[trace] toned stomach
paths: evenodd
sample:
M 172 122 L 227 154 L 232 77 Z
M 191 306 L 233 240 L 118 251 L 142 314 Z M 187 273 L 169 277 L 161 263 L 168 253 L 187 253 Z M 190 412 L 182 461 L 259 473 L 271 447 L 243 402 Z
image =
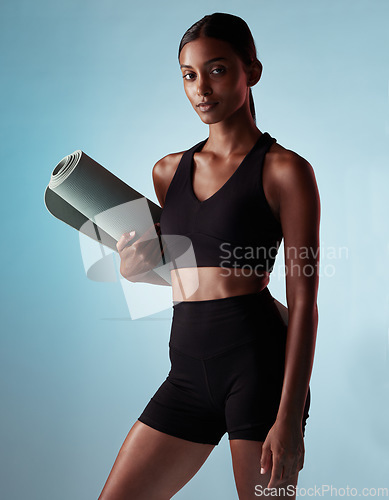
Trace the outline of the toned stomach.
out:
M 197 267 L 193 268 L 185 268 L 175 269 L 171 271 L 173 301 L 196 301 L 216 299 L 259 292 L 267 286 L 270 280 L 268 272 L 259 273 L 253 271 L 250 273 L 247 269 L 231 268 L 229 269 L 217 267 Z

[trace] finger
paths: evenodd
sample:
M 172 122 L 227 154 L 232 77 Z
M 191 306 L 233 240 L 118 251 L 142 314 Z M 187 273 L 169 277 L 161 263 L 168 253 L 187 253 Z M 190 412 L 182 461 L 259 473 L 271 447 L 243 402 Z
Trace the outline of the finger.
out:
M 146 243 L 143 244 L 142 249 L 146 254 L 147 251 L 144 262 L 147 267 L 151 267 L 153 268 L 159 264 L 164 254 L 161 250 L 161 249 L 160 245 L 156 245 L 154 241 L 154 244 L 151 251 L 146 250 L 150 244 Z
M 118 252 L 120 253 L 125 247 L 133 238 L 135 234 L 135 231 L 130 231 L 132 232 L 125 233 L 121 236 L 116 245 Z
M 281 461 L 274 458 L 274 455 L 273 457 L 273 463 L 271 477 L 267 487 L 271 488 L 275 487 L 281 482 L 283 469 L 283 465 Z
M 261 466 L 260 471 L 261 474 L 264 474 L 269 470 L 271 462 L 271 452 L 269 448 L 265 443 L 262 448 L 262 451 L 260 463 Z
M 150 239 L 150 236 L 155 238 L 154 234 L 160 230 L 160 223 L 155 223 L 146 230 L 137 241 L 148 240 Z M 124 233 L 118 241 L 118 243 L 122 240 L 122 241 L 126 240 L 127 243 L 129 241 L 128 237 L 132 235 L 130 239 L 135 235 L 136 231 L 132 231 Z M 119 247 L 122 249 L 125 248 L 120 243 Z M 123 245 L 126 246 L 126 243 Z M 116 245 L 118 248 L 118 244 Z
M 158 239 L 158 231 L 159 226 L 157 226 L 158 222 L 157 224 L 154 224 L 151 226 L 137 239 L 137 244 L 138 242 L 141 244 L 147 242 L 153 242 L 157 237 Z
M 297 464 L 295 460 L 293 463 L 289 464 L 284 464 L 282 475 L 282 482 L 287 481 L 293 477 L 297 471 Z
M 133 244 L 136 245 L 137 251 L 143 254 L 146 259 L 154 260 L 157 255 L 161 257 L 161 252 L 162 246 L 158 234 L 154 236 L 148 237 L 146 233 L 145 233 Z
M 292 476 L 299 472 L 303 467 L 304 459 L 304 450 L 301 452 L 297 452 L 294 457 L 293 461 L 291 461 L 291 468 L 290 473 Z
M 142 240 L 143 236 L 138 239 L 131 245 L 135 251 L 137 256 L 143 260 L 143 264 L 146 268 L 150 268 L 152 269 L 159 264 L 164 254 L 163 246 L 160 241 L 159 237 L 154 238 L 150 239 Z

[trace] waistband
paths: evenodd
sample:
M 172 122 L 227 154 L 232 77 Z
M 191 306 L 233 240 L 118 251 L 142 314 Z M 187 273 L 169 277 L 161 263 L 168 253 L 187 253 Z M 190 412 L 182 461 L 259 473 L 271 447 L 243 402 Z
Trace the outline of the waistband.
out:
M 177 303 L 173 306 L 173 318 L 169 346 L 190 356 L 200 359 L 206 359 L 253 340 L 274 337 L 278 321 L 275 303 L 270 291 L 266 287 L 259 292 L 222 298 L 197 301 L 184 301 Z
M 212 310 L 216 307 L 227 308 L 233 305 L 247 303 L 247 304 L 275 301 L 268 287 L 266 286 L 265 288 L 258 292 L 225 297 L 224 298 L 200 300 L 196 301 L 173 301 L 173 306 L 174 311 L 181 310 L 191 311 L 202 310 Z

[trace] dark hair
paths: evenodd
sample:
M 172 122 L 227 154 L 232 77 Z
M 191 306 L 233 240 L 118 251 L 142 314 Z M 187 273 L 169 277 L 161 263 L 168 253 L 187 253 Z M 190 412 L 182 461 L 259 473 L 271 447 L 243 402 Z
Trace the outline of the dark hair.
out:
M 250 30 L 246 22 L 239 17 L 231 14 L 217 12 L 210 15 L 205 16 L 190 27 L 185 33 L 182 38 L 179 47 L 178 54 L 178 58 L 184 45 L 203 36 L 219 39 L 229 43 L 240 58 L 244 64 L 248 65 L 257 59 L 257 54 L 254 40 Z M 255 108 L 251 88 L 249 96 L 251 114 L 255 123 L 256 119 Z

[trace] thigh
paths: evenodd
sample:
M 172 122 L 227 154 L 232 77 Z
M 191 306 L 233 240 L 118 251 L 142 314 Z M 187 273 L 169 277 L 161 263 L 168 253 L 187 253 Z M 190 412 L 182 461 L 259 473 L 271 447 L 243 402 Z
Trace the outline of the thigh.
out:
M 276 419 L 281 398 L 284 376 L 286 337 L 286 328 L 277 322 L 273 323 L 269 322 L 255 341 L 247 343 L 218 359 L 212 360 L 213 364 L 212 369 L 226 372 L 219 367 L 222 361 L 229 369 L 229 376 L 224 378 L 228 383 L 228 390 L 225 402 L 225 409 L 226 425 L 230 440 L 249 440 L 263 442 Z M 302 422 L 303 437 L 305 433 L 306 420 L 309 416 L 310 400 L 310 388 L 309 388 L 305 404 Z M 223 382 L 218 379 L 219 385 Z
M 121 448 L 98 500 L 152 500 L 168 500 L 184 486 L 198 471 L 213 449 L 215 445 L 196 443 L 169 435 L 152 428 L 137 420 L 128 434 Z
M 217 445 L 226 431 L 224 412 L 213 407 L 209 392 L 204 366 L 204 361 L 185 354 L 170 346 L 169 353 L 171 364 L 171 368 L 167 377 L 150 400 L 143 411 L 138 420 L 155 429 L 175 437 L 198 443 Z
M 225 405 L 226 428 L 229 434 L 229 439 L 245 439 L 259 441 L 264 441 L 269 430 L 275 421 L 279 407 L 284 377 L 284 338 L 279 341 L 275 337 L 269 338 L 265 337 L 248 343 L 237 348 L 229 354 L 230 360 L 225 356 L 224 362 L 228 362 L 229 369 L 228 390 Z
M 295 500 L 295 494 L 298 477 L 298 472 L 288 481 L 281 483 L 276 489 L 272 489 L 267 492 L 265 490 L 270 480 L 271 474 L 271 469 L 265 474 L 260 474 L 260 464 L 263 442 L 237 439 L 230 441 L 230 444 L 234 475 L 236 486 L 240 500 L 250 500 L 257 499 L 261 496 L 275 498 L 286 498 L 291 500 Z

